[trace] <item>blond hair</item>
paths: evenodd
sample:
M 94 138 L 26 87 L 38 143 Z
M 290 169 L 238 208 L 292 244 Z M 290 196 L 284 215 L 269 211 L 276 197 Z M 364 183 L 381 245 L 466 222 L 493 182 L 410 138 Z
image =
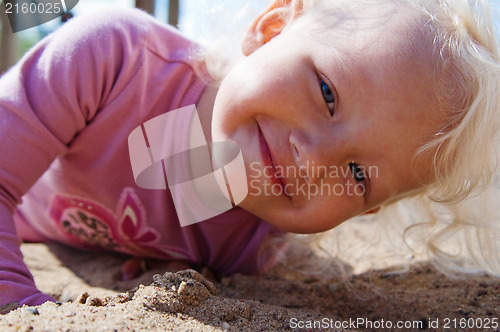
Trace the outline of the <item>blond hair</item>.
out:
M 435 180 L 417 200 L 420 207 L 421 220 L 405 230 L 408 243 L 419 234 L 434 262 L 444 272 L 467 272 L 483 270 L 500 276 L 500 226 L 500 213 L 495 212 L 499 190 L 496 176 L 498 152 L 498 135 L 500 111 L 500 66 L 498 38 L 494 29 L 492 10 L 488 1 L 452 0 L 407 0 L 415 7 L 421 9 L 434 33 L 435 52 L 439 55 L 437 94 L 439 101 L 449 120 L 430 142 L 420 149 L 418 157 L 427 153 L 433 153 Z M 445 207 L 437 205 L 433 202 L 443 203 Z
M 498 51 L 498 44 L 492 20 L 491 9 L 487 1 L 450 0 L 445 1 L 433 0 L 416 0 L 410 2 L 419 7 L 427 14 L 429 24 L 435 32 L 434 45 L 440 57 L 438 68 L 438 88 L 436 92 L 441 106 L 446 110 L 449 120 L 433 140 L 421 148 L 420 153 L 434 151 L 435 182 L 428 188 L 427 193 L 433 200 L 443 203 L 453 204 L 462 201 L 476 191 L 484 190 L 489 183 L 497 165 L 497 144 L 496 140 L 500 110 L 500 67 Z

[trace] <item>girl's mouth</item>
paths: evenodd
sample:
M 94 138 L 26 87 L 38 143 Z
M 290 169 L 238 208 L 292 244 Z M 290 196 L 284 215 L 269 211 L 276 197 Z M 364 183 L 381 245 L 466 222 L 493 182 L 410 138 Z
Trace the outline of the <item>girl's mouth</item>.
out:
M 264 173 L 266 177 L 270 178 L 271 182 L 275 185 L 280 186 L 281 191 L 286 194 L 286 186 L 283 177 L 279 175 L 283 173 L 283 171 L 280 165 L 277 165 L 275 159 L 272 154 L 266 139 L 259 124 L 257 124 L 260 144 L 260 149 L 263 162 Z

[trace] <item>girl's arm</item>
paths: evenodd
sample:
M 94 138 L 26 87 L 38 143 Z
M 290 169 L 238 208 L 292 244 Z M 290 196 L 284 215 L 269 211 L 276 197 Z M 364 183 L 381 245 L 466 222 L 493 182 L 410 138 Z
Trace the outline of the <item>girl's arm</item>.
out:
M 21 198 L 47 169 L 55 158 L 63 155 L 71 149 L 71 142 L 92 120 L 98 111 L 124 88 L 133 77 L 141 64 L 141 46 L 147 39 L 147 22 L 144 14 L 135 11 L 118 12 L 97 14 L 83 18 L 75 18 L 36 46 L 16 65 L 0 79 L 0 307 L 10 303 L 37 305 L 53 299 L 37 290 L 31 274 L 24 263 L 19 247 L 21 242 L 17 235 L 13 219 L 13 213 Z
M 33 305 L 37 305 L 47 301 L 54 301 L 53 298 L 38 291 L 34 285 L 33 277 L 23 262 L 23 257 L 19 247 L 21 242 L 17 236 L 12 217 L 11 211 L 4 205 L 0 205 L 0 220 L 3 220 L 0 224 L 0 315 L 4 311 L 2 307 L 12 305 L 11 309 L 23 304 Z

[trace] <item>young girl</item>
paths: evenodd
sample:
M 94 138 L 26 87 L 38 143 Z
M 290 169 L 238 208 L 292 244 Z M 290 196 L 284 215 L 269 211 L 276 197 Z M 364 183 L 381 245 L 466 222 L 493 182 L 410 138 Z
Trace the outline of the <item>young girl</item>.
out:
M 135 9 L 75 18 L 34 47 L 23 59 L 0 79 L 1 158 L 0 163 L 0 305 L 12 303 L 35 305 L 54 299 L 38 291 L 19 251 L 20 241 L 56 241 L 80 248 L 118 251 L 138 257 L 180 261 L 193 266 L 207 266 L 220 273 L 253 273 L 265 270 L 276 261 L 277 255 L 270 253 L 264 261 L 257 260 L 260 244 L 286 232 L 312 233 L 327 230 L 356 215 L 374 211 L 401 198 L 421 194 L 446 202 L 464 199 L 492 174 L 493 140 L 500 102 L 497 93 L 500 79 L 497 49 L 486 2 L 479 9 L 462 0 L 361 1 L 325 0 L 276 0 L 253 22 L 241 46 L 246 57 L 236 63 L 220 81 L 211 68 L 210 57 L 196 57 L 202 50 L 170 28 Z M 136 185 L 130 162 L 128 136 L 135 129 L 154 117 L 195 104 L 207 142 L 233 142 L 242 150 L 249 191 L 239 207 L 199 223 L 181 228 L 170 191 L 144 189 Z M 193 113 L 178 113 L 175 133 L 186 133 L 177 140 L 188 140 Z

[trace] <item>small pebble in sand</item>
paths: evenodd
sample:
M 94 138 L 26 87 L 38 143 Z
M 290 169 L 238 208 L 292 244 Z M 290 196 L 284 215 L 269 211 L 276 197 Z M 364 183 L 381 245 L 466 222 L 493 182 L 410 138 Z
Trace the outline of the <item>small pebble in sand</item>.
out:
M 198 272 L 193 270 L 186 270 L 175 273 L 168 272 L 163 275 L 154 275 L 153 288 L 140 287 L 134 297 L 136 298 L 141 297 L 145 308 L 167 312 L 185 312 L 190 306 L 197 306 L 202 302 L 215 295 L 217 291 L 214 285 Z
M 39 312 L 37 308 L 33 307 L 29 307 L 28 306 L 27 311 L 34 315 L 39 315 Z

